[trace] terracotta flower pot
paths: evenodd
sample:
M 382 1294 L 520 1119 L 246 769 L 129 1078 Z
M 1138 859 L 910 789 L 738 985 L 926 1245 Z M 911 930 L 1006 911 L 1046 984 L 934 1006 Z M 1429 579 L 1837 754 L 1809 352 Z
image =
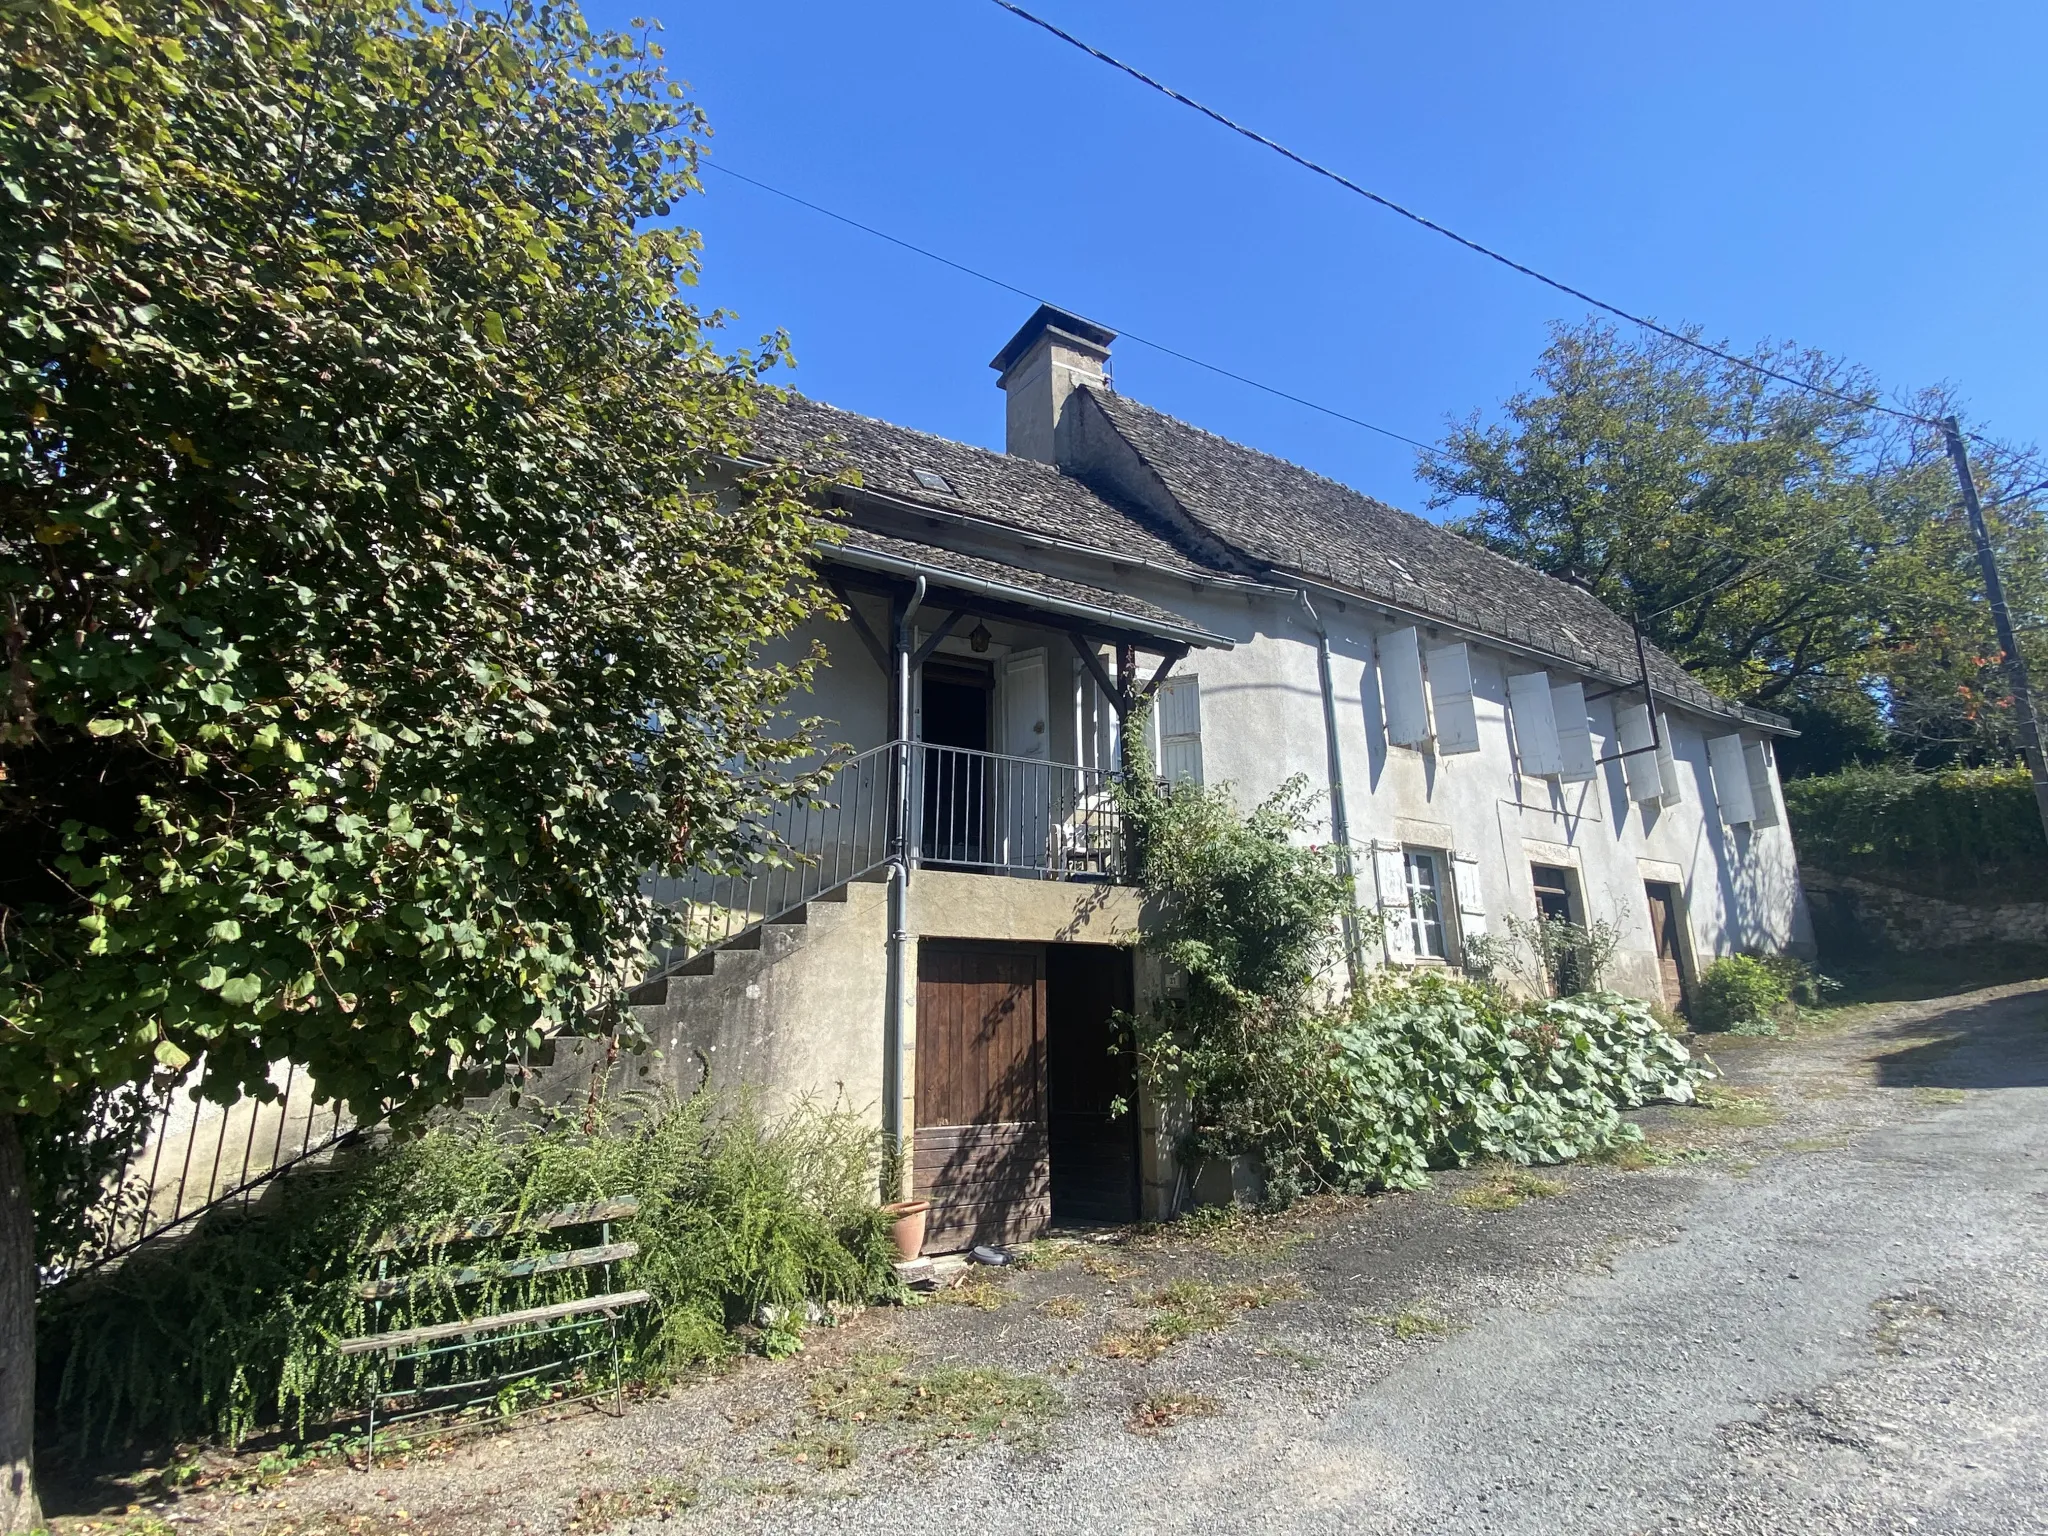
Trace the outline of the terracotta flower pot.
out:
M 930 1200 L 913 1200 L 884 1205 L 881 1210 L 894 1218 L 892 1233 L 894 1242 L 903 1261 L 915 1260 L 920 1254 L 924 1243 Z

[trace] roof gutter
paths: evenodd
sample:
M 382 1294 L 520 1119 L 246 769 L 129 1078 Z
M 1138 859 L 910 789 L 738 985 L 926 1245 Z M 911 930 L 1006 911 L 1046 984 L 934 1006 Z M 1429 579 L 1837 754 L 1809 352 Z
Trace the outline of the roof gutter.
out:
M 932 587 L 967 593 L 1123 631 L 1131 631 L 1193 647 L 1232 650 L 1234 643 L 1230 638 L 1189 626 L 1162 621 L 1050 595 L 1033 589 L 994 581 L 933 564 L 896 557 L 843 544 L 821 543 L 817 548 L 821 558 L 840 564 L 912 580 L 923 578 Z

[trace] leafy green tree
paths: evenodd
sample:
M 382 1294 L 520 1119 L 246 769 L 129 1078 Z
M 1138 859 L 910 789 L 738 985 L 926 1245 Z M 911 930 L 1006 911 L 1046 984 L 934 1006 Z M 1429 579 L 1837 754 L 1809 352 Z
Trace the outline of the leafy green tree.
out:
M 1463 421 L 1419 465 L 1437 506 L 1470 506 L 1459 531 L 1508 555 L 1587 586 L 1620 612 L 1640 614 L 1651 637 L 1714 688 L 1794 716 L 1824 755 L 1816 769 L 1888 751 L 1998 757 L 2012 752 L 2010 708 L 1972 551 L 1938 432 L 1884 413 L 1870 377 L 1815 353 L 1778 345 L 1759 349 L 1755 361 L 1857 403 L 1795 388 L 1660 337 L 1628 342 L 1603 323 L 1558 328 L 1538 363 L 1534 388 L 1511 397 L 1499 422 Z M 2040 465 L 2029 455 L 1987 449 L 1978 466 L 2016 604 L 2048 647 L 2048 528 L 2037 499 Z M 1936 392 L 1910 403 L 1915 414 L 1937 418 L 1949 404 Z
M 648 39 L 592 31 L 571 3 L 474 11 L 448 0 L 317 7 L 294 0 L 8 0 L 0 136 L 5 452 L 0 468 L 0 600 L 8 680 L 0 748 L 0 1404 L 0 1529 L 34 1522 L 29 1456 L 33 1234 L 23 1142 L 91 1115 L 98 1096 L 206 1057 L 209 1092 L 269 1094 L 269 1064 L 289 1059 L 360 1112 L 416 1117 L 559 1024 L 614 1021 L 657 919 L 636 884 L 642 871 L 728 857 L 779 766 L 808 748 L 778 710 L 799 670 L 758 666 L 759 647 L 814 611 L 803 488 L 775 476 L 733 478 L 759 373 L 781 353 L 721 355 L 686 292 L 697 267 L 696 237 L 663 221 L 689 190 L 702 123 Z

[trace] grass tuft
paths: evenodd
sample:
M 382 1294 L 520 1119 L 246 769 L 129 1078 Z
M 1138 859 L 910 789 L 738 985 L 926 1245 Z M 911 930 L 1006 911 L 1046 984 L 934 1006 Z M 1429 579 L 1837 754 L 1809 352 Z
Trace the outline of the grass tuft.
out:
M 1108 1358 L 1150 1361 L 1181 1340 L 1224 1329 L 1242 1313 L 1307 1295 L 1305 1288 L 1292 1278 L 1280 1277 L 1265 1281 L 1226 1286 L 1198 1279 L 1182 1279 L 1135 1298 L 1138 1305 L 1155 1309 L 1153 1315 L 1139 1328 L 1108 1333 L 1098 1343 L 1096 1352 Z
M 1453 1203 L 1468 1209 L 1495 1212 L 1513 1209 L 1533 1198 L 1549 1198 L 1565 1193 L 1566 1184 L 1524 1172 L 1514 1171 L 1493 1177 L 1458 1191 L 1450 1197 Z
M 1406 1309 L 1396 1314 L 1368 1314 L 1364 1320 L 1387 1329 L 1395 1339 L 1402 1341 L 1444 1337 L 1458 1331 L 1458 1326 L 1449 1320 L 1421 1309 Z
M 566 1527 L 575 1536 L 592 1536 L 626 1522 L 651 1517 L 665 1520 L 696 1503 L 698 1492 L 694 1486 L 673 1479 L 660 1477 L 647 1480 L 631 1488 L 588 1490 L 578 1496 Z
M 1212 1416 L 1220 1412 L 1221 1404 L 1215 1397 L 1189 1391 L 1168 1390 L 1149 1394 L 1134 1404 L 1127 1418 L 1127 1426 L 1133 1433 L 1154 1434 L 1195 1417 Z
M 870 1354 L 813 1377 L 809 1390 L 811 1412 L 823 1422 L 851 1426 L 911 1426 L 929 1441 L 972 1442 L 998 1438 L 1022 1440 L 1065 1410 L 1064 1398 L 1043 1379 L 994 1367 L 940 1367 L 921 1373 L 911 1372 L 899 1356 Z

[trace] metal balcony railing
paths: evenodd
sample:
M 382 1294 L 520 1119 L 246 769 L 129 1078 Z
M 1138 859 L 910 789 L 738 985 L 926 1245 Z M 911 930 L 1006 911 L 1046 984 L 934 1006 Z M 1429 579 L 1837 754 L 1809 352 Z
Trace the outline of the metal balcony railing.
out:
M 929 866 L 1025 877 L 1119 881 L 1127 874 L 1123 826 L 1110 775 L 1100 770 L 959 748 L 916 743 L 912 747 L 913 860 Z

